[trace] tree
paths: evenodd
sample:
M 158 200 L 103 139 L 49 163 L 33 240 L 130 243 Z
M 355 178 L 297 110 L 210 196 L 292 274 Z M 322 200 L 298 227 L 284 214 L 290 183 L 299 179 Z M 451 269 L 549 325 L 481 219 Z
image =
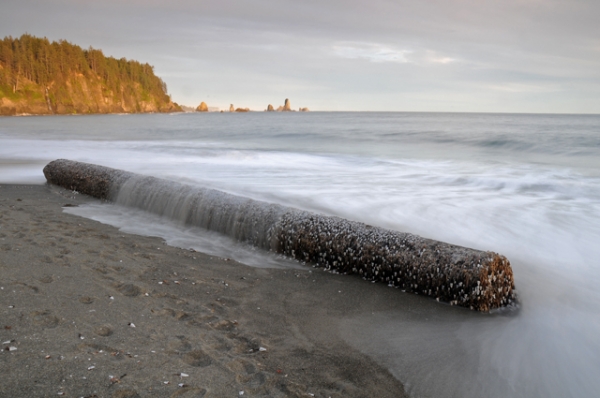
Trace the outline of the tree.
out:
M 6 92 L 7 88 L 17 95 L 24 86 L 30 87 L 32 83 L 39 86 L 38 90 L 58 101 L 67 100 L 68 92 L 65 85 L 69 82 L 76 82 L 76 77 L 82 75 L 95 84 L 99 81 L 106 95 L 121 96 L 129 96 L 124 100 L 137 104 L 141 98 L 150 98 L 160 104 L 170 103 L 166 85 L 161 79 L 154 74 L 154 68 L 149 64 L 123 58 L 106 57 L 101 50 L 90 47 L 86 50 L 65 40 L 51 42 L 46 38 L 38 38 L 26 33 L 18 38 L 6 37 L 0 41 L 0 92 Z

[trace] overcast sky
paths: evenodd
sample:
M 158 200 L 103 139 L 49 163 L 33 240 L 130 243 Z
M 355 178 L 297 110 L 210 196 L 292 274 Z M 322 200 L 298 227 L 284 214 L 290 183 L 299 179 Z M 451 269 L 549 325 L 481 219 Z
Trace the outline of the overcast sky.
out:
M 155 71 L 166 83 L 174 101 L 194 107 L 204 100 L 210 106 L 228 108 L 230 104 L 262 111 L 270 103 L 276 107 L 289 97 L 293 108 L 308 107 L 312 110 L 600 113 L 600 0 L 222 0 L 207 1 L 199 0 L 105 0 L 99 1 L 69 0 L 2 0 L 0 7 L 0 36 L 19 36 L 25 32 L 52 40 L 65 39 L 84 48 L 91 46 L 103 50 L 105 55 L 135 59 L 155 66 Z

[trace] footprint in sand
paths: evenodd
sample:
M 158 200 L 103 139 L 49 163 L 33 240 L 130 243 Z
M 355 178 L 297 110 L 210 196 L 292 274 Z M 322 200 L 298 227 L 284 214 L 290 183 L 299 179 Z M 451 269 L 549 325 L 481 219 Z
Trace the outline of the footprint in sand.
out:
M 217 336 L 215 338 L 216 342 L 215 343 L 211 345 L 211 348 L 216 351 L 223 353 L 229 352 L 233 347 L 230 340 L 227 338 L 225 338 Z
M 263 372 L 258 371 L 254 364 L 246 360 L 240 359 L 235 359 L 227 364 L 227 368 L 236 374 L 236 381 L 241 384 L 252 393 L 259 393 L 262 388 L 264 391 L 265 384 L 269 381 L 269 377 Z
M 37 286 L 26 284 L 28 283 L 20 282 L 15 282 L 14 285 L 16 285 L 24 287 L 29 289 L 35 293 L 39 293 L 39 289 Z
M 169 308 L 164 308 L 162 309 L 151 309 L 151 312 L 157 315 L 164 316 L 169 316 L 174 318 L 179 321 L 182 321 L 187 319 L 191 316 L 187 312 L 180 310 L 176 310 Z
M 79 302 L 85 304 L 90 304 L 94 302 L 94 298 L 88 296 L 84 296 L 79 298 Z
M 107 337 L 113 334 L 113 328 L 109 325 L 103 325 L 98 327 L 93 331 L 96 333 L 96 334 L 103 337 Z
M 201 350 L 194 350 L 184 355 L 182 359 L 185 363 L 191 366 L 198 367 L 204 367 L 208 366 L 212 364 L 212 358 L 203 351 Z
M 186 338 L 182 336 L 178 336 L 177 338 L 169 341 L 168 344 L 168 349 L 176 353 L 181 353 L 190 351 L 192 349 L 192 345 L 190 343 Z
M 203 388 L 195 388 L 185 387 L 178 390 L 169 397 L 174 398 L 201 398 L 205 396 L 207 392 L 207 390 Z
M 239 375 L 236 378 L 239 383 L 242 384 L 252 392 L 254 393 L 258 393 L 260 388 L 264 386 L 267 381 L 267 376 L 263 372 L 259 372 L 252 375 L 243 376 Z
M 241 354 L 253 354 L 258 352 L 262 352 L 261 347 L 263 347 L 260 341 L 256 338 L 249 338 L 242 335 L 233 336 L 234 339 L 239 341 L 235 348 L 235 351 Z
M 111 398 L 140 398 L 140 396 L 137 392 L 137 391 L 129 389 L 121 389 L 116 391 L 112 394 Z
M 190 316 L 189 314 L 183 311 L 176 311 L 175 316 L 174 316 L 176 320 L 181 321 L 187 320 Z
M 215 329 L 219 330 L 230 331 L 234 330 L 237 326 L 237 322 L 228 320 L 220 320 L 220 321 L 212 323 L 211 322 L 211 326 Z
M 49 275 L 46 275 L 39 279 L 40 282 L 45 283 L 52 283 L 54 281 L 53 277 Z
M 29 314 L 32 318 L 34 324 L 46 328 L 53 328 L 57 326 L 59 322 L 59 320 L 56 316 L 52 315 L 50 311 L 45 310 L 43 311 L 35 311 Z
M 235 359 L 230 362 L 226 365 L 228 369 L 237 374 L 253 374 L 257 371 L 255 365 L 248 361 L 243 359 Z
M 139 296 L 142 292 L 142 290 L 137 286 L 133 284 L 127 283 L 125 284 L 120 284 L 116 286 L 116 288 L 119 292 L 125 296 L 130 297 L 134 297 Z

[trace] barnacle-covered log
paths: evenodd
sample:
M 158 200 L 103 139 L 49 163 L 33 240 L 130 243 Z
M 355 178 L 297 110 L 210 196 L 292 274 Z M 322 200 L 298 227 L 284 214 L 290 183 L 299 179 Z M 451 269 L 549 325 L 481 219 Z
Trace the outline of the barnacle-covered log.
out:
M 49 183 L 68 189 L 89 195 L 100 199 L 109 200 L 115 198 L 123 182 L 128 180 L 136 174 L 120 170 L 97 165 L 63 159 L 59 159 L 49 163 L 43 170 L 45 177 Z
M 411 292 L 433 297 L 441 301 L 481 311 L 485 311 L 515 304 L 516 298 L 512 269 L 508 260 L 503 256 L 493 252 L 485 252 L 423 238 L 416 235 L 389 230 L 330 216 L 326 216 L 241 197 L 210 189 L 192 186 L 95 165 L 61 159 L 50 163 L 43 169 L 48 182 L 102 199 L 110 200 L 172 218 L 181 222 L 224 233 L 236 239 L 340 273 L 357 274 L 370 281 L 378 281 Z
M 278 252 L 290 254 L 295 258 L 343 273 L 360 274 L 365 280 L 382 282 L 392 286 L 397 286 L 407 291 L 434 297 L 440 301 L 484 311 L 515 304 L 515 293 L 512 269 L 508 260 L 497 253 L 480 251 L 420 237 L 416 235 L 383 229 L 335 217 L 324 216 L 305 212 L 289 212 L 284 214 L 278 226 Z

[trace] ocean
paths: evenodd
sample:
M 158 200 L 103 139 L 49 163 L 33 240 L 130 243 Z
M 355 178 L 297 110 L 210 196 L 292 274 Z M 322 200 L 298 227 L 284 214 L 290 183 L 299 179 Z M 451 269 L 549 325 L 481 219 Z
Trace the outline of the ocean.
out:
M 413 397 L 595 397 L 600 389 L 600 232 L 600 115 L 463 114 L 459 113 L 357 113 L 353 112 L 273 113 L 253 112 L 241 114 L 220 113 L 192 114 L 108 115 L 0 118 L 0 183 L 45 184 L 42 168 L 51 160 L 62 158 L 98 164 L 159 177 L 319 213 L 336 216 L 464 246 L 501 253 L 511 261 L 521 308 L 485 315 L 466 310 L 428 317 L 417 314 L 377 313 L 368 319 L 348 319 L 342 334 L 348 343 L 368 354 L 399 378 Z M 303 267 L 298 263 L 262 252 L 217 234 L 116 205 L 97 203 L 67 211 L 117 226 L 127 232 L 163 237 L 170 244 L 232 258 L 252 266 Z M 368 334 L 357 336 L 351 332 L 356 324 L 371 325 Z

